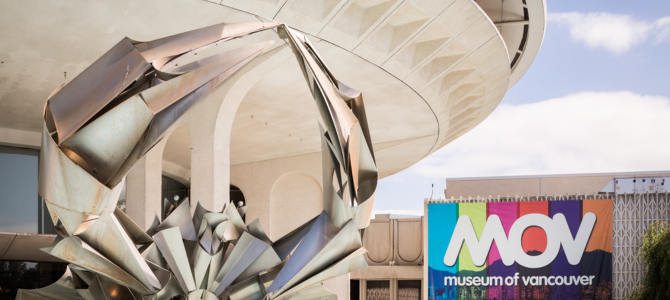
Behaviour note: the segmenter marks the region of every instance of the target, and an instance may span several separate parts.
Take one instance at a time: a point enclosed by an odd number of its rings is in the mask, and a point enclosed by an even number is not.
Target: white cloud
[[[655,23],[655,28],[657,29],[658,33],[657,32],[656,42],[660,42],[666,39],[670,38],[670,15],[669,17],[665,17],[657,20]]]
[[[572,38],[577,41],[585,43],[590,48],[603,48],[615,54],[621,54],[627,52],[630,48],[643,42],[651,35],[656,36],[656,41],[658,42],[670,36],[670,17],[661,18],[652,23],[635,19],[630,15],[622,15],[603,12],[591,13],[583,13],[572,12],[568,13],[551,13],[548,17],[548,21],[555,22],[568,27]]]
[[[595,173],[670,170],[670,140],[667,135],[670,128],[670,98],[654,96],[645,96],[629,92],[596,93],[592,92],[583,92],[563,97],[524,105],[502,105],[488,118],[474,129],[412,167],[411,172],[433,178],[517,175]]]

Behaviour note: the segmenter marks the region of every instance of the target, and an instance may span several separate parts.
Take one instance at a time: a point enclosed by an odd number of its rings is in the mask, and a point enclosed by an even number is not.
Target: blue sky
[[[410,168],[380,181],[374,208],[375,213],[399,213],[422,214],[423,199],[431,196],[431,184],[435,184],[433,198],[444,197],[445,178],[520,175],[647,171],[670,170],[670,140],[667,135],[670,128],[670,1],[592,1],[563,0],[547,2],[548,22],[542,47],[531,67],[518,83],[509,90],[496,111],[476,128]]]

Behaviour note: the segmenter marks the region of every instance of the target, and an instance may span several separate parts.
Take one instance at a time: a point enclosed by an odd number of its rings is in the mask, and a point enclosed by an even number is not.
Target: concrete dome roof
[[[259,17],[273,19],[305,32],[338,78],[363,93],[381,178],[405,169],[476,126],[494,110],[506,92],[525,72],[537,53],[544,35],[545,1],[507,0],[502,7],[496,6],[499,1],[449,0],[445,1],[393,0],[227,0],[212,2],[192,0],[83,2],[27,0],[0,4],[0,51],[0,143],[39,147],[42,108],[47,96],[60,84],[72,79],[123,37],[139,40],[150,40],[222,22],[257,22]],[[294,59],[287,60],[257,80],[245,95],[234,117],[231,141],[230,161],[232,165],[320,152],[316,107]],[[181,128],[172,133],[165,149],[164,161],[188,175],[190,143],[188,131]],[[243,43],[273,39],[278,52],[283,42],[270,31],[234,42]]]

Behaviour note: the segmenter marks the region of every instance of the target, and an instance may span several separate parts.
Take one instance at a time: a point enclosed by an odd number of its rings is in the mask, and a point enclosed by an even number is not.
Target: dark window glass
[[[171,211],[170,207],[175,205],[179,203],[190,195],[190,189],[185,185],[178,181],[173,179],[166,176],[162,176],[162,196],[163,202],[162,209],[162,213],[161,217],[164,219],[168,212]]]
[[[0,300],[14,300],[18,289],[32,289],[41,288],[52,284],[62,277],[66,269],[67,263],[60,263],[42,262],[38,263],[18,261],[0,261]]]
[[[398,294],[397,300],[420,300],[421,296],[421,280],[398,280]]]
[[[360,298],[360,281],[358,280],[350,280],[350,300],[359,300]]]
[[[237,187],[233,185],[230,185],[230,199],[237,207],[246,205],[246,202],[243,194],[241,190]]]
[[[366,300],[390,300],[390,281],[367,281],[366,294]]]
[[[27,233],[37,233],[41,232],[40,211],[42,205],[38,193],[38,165],[39,151],[37,150],[0,146],[0,208],[0,231],[18,232]]]

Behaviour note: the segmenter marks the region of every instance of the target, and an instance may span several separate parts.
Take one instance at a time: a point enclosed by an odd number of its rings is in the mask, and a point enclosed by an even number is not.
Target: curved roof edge
[[[537,55],[542,44],[544,37],[546,26],[546,0],[510,0],[506,1],[492,0],[472,0],[478,4],[495,25],[506,44],[509,53],[511,73],[508,89],[518,82],[527,71]]]
[[[527,44],[516,65],[512,67],[512,72],[508,88],[510,88],[519,81],[529,68],[539,52],[545,35],[547,17],[546,0],[542,0],[540,1],[528,1],[529,26]]]

